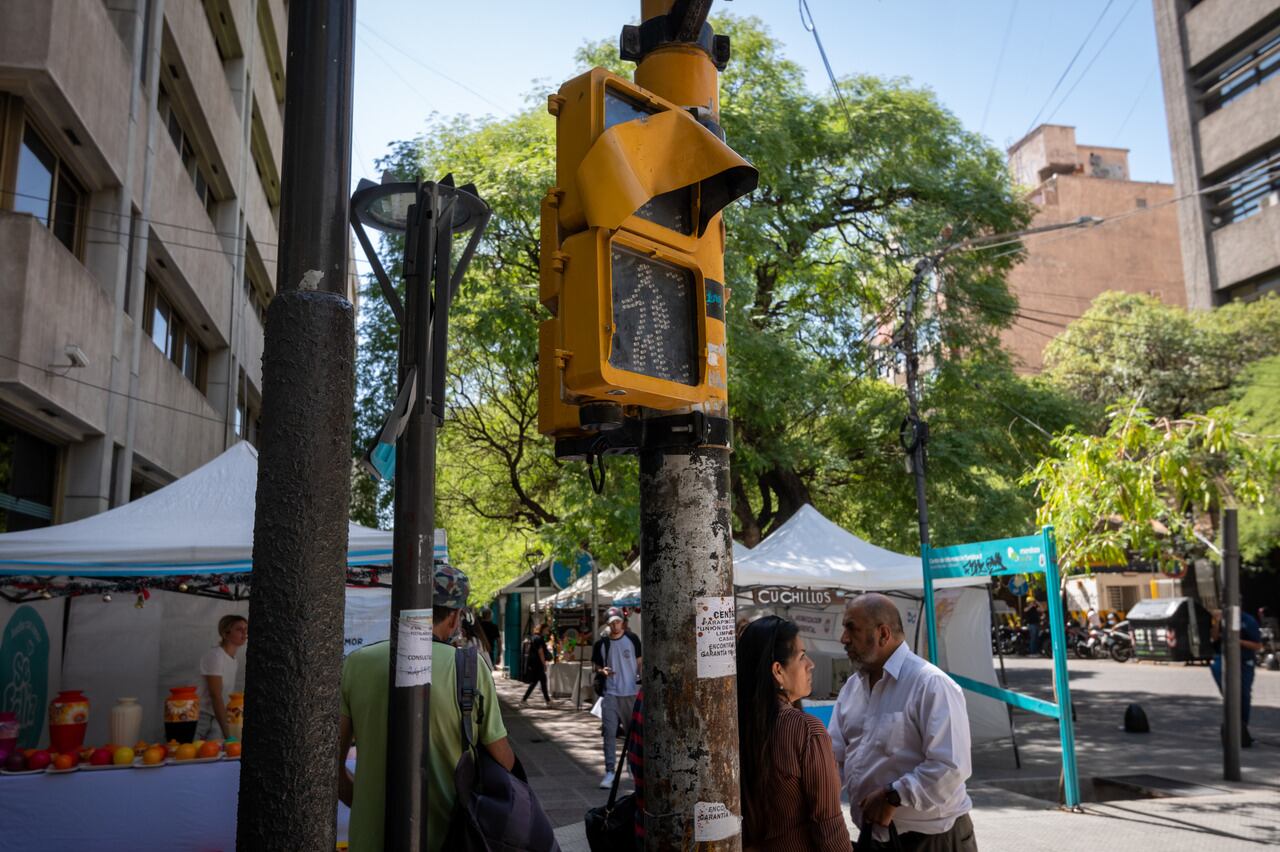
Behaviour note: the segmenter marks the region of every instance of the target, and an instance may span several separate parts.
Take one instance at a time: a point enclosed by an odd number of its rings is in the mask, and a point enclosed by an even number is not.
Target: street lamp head
[[[385,233],[403,234],[408,230],[411,205],[418,203],[420,191],[431,185],[414,182],[386,182],[379,184],[362,178],[352,198],[352,215],[359,223]],[[473,184],[455,189],[449,177],[437,184],[443,196],[452,198],[452,230],[456,234],[471,230],[488,217],[488,208],[478,197]]]

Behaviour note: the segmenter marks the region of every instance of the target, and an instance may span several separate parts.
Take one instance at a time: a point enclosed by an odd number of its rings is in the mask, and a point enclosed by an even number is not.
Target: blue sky
[[[969,129],[981,131],[1002,148],[1024,135],[1038,111],[1042,121],[1075,125],[1079,143],[1131,148],[1131,176],[1138,180],[1173,181],[1150,0],[807,0],[835,74],[867,73],[905,77],[930,89]],[[616,37],[621,26],[637,17],[640,0],[359,0],[357,21],[353,179],[377,176],[373,162],[394,141],[419,134],[428,114],[507,115],[526,107],[531,91],[543,96],[574,72],[573,53],[584,41]],[[796,0],[718,0],[714,10],[759,17],[783,43],[785,54],[805,68],[813,91],[830,89],[813,36],[802,27]],[[1051,101],[1048,96],[1083,42],[1084,49]],[[1107,10],[1086,44],[1085,37]]]

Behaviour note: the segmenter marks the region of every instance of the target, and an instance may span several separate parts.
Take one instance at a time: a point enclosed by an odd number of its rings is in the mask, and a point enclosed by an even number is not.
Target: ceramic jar
[[[228,725],[227,737],[242,740],[244,706],[244,692],[230,692],[226,709]]]
[[[67,754],[79,751],[84,742],[90,710],[89,700],[79,690],[63,690],[49,705],[49,723],[51,750],[60,754]]]
[[[180,743],[189,743],[194,740],[199,718],[200,701],[197,687],[192,686],[170,688],[170,695],[165,699],[164,722],[166,740],[175,740]]]
[[[112,709],[110,719],[111,743],[122,746],[131,746],[138,741],[140,734],[143,710],[136,697],[120,697]]]

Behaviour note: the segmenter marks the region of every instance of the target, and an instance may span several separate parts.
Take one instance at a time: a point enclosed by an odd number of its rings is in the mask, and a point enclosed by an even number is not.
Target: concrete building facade
[[[1188,305],[1202,309],[1280,289],[1280,0],[1154,0],[1155,20],[1176,187],[1179,195],[1179,223]]]
[[[1037,372],[1042,368],[1044,348],[1068,323],[1085,312],[1097,295],[1112,290],[1152,295],[1169,304],[1186,304],[1173,187],[1165,183],[1130,180],[1127,149],[1076,144],[1075,127],[1042,124],[1008,150],[1009,166],[1014,182],[1030,191],[1029,200],[1038,208],[1030,228],[1094,217],[1111,220],[1093,227],[1067,229],[1025,239],[1026,259],[1011,271],[1007,283],[1020,304],[1013,326],[1003,332],[1002,341],[1021,372]]]
[[[275,289],[279,212],[287,20],[284,0],[8,0],[0,5],[0,532],[72,520],[122,504],[198,467],[239,439],[256,440],[265,309]]]

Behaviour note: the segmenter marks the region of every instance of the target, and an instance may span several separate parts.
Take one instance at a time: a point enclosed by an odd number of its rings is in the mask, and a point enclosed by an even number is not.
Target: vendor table
[[[552,696],[569,696],[570,700],[575,700],[574,687],[575,682],[582,691],[582,700],[594,702],[594,695],[591,689],[592,668],[590,663],[570,662],[552,663],[548,671],[548,685]]]
[[[5,817],[0,831],[0,850],[121,850],[197,850],[201,852],[234,851],[240,760],[217,763],[77,772],[54,775],[45,774],[0,776],[0,809]],[[345,839],[349,810],[339,803],[338,838]]]

